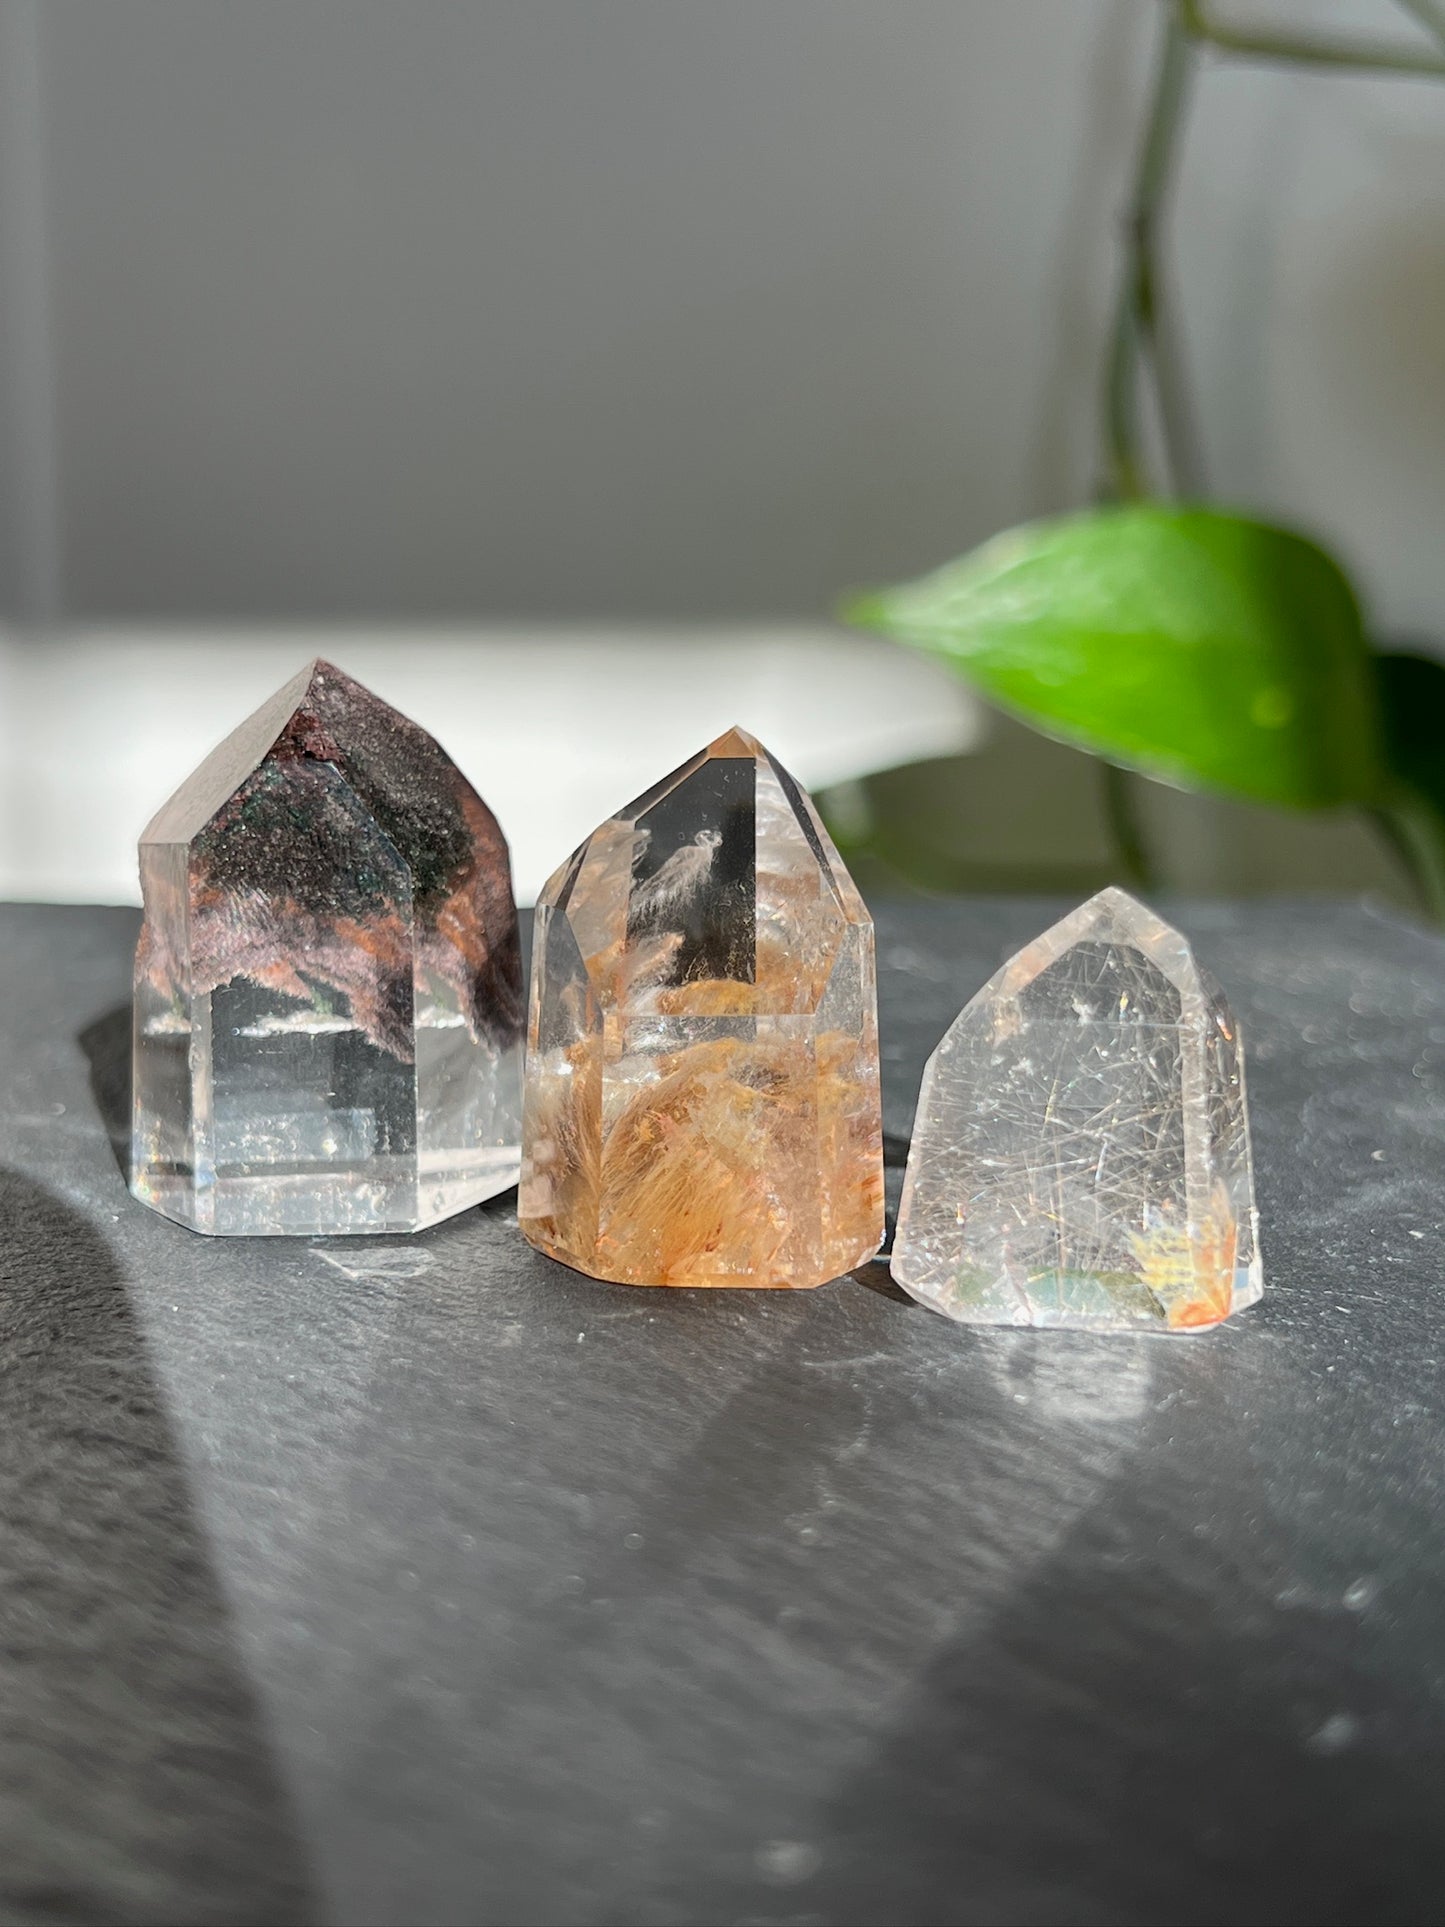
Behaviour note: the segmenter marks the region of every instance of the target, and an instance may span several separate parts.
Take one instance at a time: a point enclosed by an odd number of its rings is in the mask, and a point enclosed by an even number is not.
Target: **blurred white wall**
[[[0,0],[0,605],[48,619],[813,616],[842,584],[914,571],[1022,516],[1077,500],[1092,479],[1095,370],[1122,190],[1159,8],[1151,0],[84,0]],[[1435,523],[1445,477],[1445,86],[1216,64],[1194,100],[1175,254],[1215,491],[1320,527],[1348,550],[1391,626],[1442,626]],[[1419,40],[1420,31],[1391,0],[1216,0],[1221,12]]]

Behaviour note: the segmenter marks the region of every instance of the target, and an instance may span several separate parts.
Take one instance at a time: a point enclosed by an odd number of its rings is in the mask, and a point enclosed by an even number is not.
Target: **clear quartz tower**
[[[959,1321],[987,1324],[1187,1331],[1211,1326],[1259,1298],[1262,1288],[1242,1052],[1238,1030],[1218,985],[1198,966],[1184,937],[1122,891],[1107,888],[1021,951],[966,1005],[928,1063],[920,1097],[892,1257],[892,1276],[910,1295]]]
[[[881,1126],[872,923],[806,794],[754,738],[735,728],[600,827],[545,886],[534,934],[519,1222],[528,1240],[557,1259],[600,1278],[641,1285],[814,1287],[875,1254],[883,1229]]]
[[[329,663],[314,661],[215,749],[149,824],[139,843],[144,916],[135,970],[133,1193],[144,1202],[195,1230],[216,1234],[346,1234],[414,1231],[509,1187],[519,1171],[522,986],[517,923],[506,844],[491,813],[432,738]]]

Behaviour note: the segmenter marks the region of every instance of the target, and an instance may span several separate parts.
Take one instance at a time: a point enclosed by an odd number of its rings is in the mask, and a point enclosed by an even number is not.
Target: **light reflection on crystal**
[[[894,1279],[919,1300],[962,1322],[1186,1331],[1211,1326],[1259,1297],[1262,1290],[1241,1050],[1236,1025],[1218,986],[1195,962],[1185,938],[1121,891],[1103,891],[1020,952],[967,1005],[932,1056],[924,1076],[891,1263]]]
[[[519,1170],[521,962],[506,846],[491,814],[432,738],[332,666],[318,661],[301,672],[207,758],[145,830],[139,852],[145,914],[136,962],[132,1189],[145,1203],[205,1233],[318,1234],[411,1231],[509,1187]]]
[[[525,1236],[552,1256],[599,1277],[646,1285],[815,1286],[873,1255],[882,1237],[881,1129],[871,920],[806,796],[755,740],[734,729],[602,826],[551,880],[537,905],[519,1218]]]

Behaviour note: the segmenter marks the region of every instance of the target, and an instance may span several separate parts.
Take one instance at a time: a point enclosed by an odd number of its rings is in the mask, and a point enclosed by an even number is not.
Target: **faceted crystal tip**
[[[1198,967],[1185,937],[1121,890],[1105,889],[1013,957],[962,1011],[927,1065],[909,1158],[891,1267],[896,1281],[922,1302],[962,1322],[1192,1332],[1213,1325],[1257,1299],[1262,1289],[1242,1053],[1237,1026],[1217,985]]]
[[[703,753],[710,758],[767,758],[768,754],[757,738],[740,726],[734,725],[710,743]]]
[[[538,1248],[598,1278],[649,1285],[815,1286],[872,1256],[882,1235],[882,1177],[872,922],[804,791],[749,733],[733,728],[603,824],[549,882],[536,909],[519,1223]]]
[[[146,828],[139,851],[145,912],[136,966],[134,1193],[194,1229],[220,1233],[317,1233],[412,1230],[509,1186],[519,1165],[520,948],[506,844],[491,813],[433,738],[333,665],[314,660],[209,754]]]

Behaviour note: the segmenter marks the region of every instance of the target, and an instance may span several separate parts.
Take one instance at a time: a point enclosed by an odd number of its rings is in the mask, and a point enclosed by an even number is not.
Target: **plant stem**
[[[1146,350],[1151,363],[1171,484],[1176,493],[1194,494],[1199,491],[1199,462],[1186,391],[1162,293],[1157,247],[1158,223],[1173,169],[1189,75],[1191,48],[1178,8],[1169,7],[1156,77],[1125,218],[1126,256],[1119,289],[1106,374],[1105,412],[1113,491],[1122,499],[1137,499],[1151,492],[1139,429],[1139,365]]]
[[[1125,219],[1126,248],[1107,363],[1104,408],[1113,492],[1120,499],[1138,499],[1151,493],[1139,424],[1139,374],[1146,349],[1151,365],[1170,482],[1175,493],[1199,493],[1200,467],[1186,388],[1162,291],[1157,254],[1157,234],[1162,205],[1171,179],[1186,96],[1192,51],[1179,8],[1169,5],[1154,86]],[[1105,814],[1125,877],[1138,888],[1153,887],[1153,867],[1139,818],[1135,780],[1129,772],[1105,761],[1101,766]]]
[[[1426,800],[1404,787],[1387,803],[1369,812],[1382,836],[1397,855],[1415,887],[1425,913],[1436,923],[1445,925],[1445,825],[1437,811]]]
[[[1307,36],[1282,35],[1220,24],[1207,15],[1202,0],[1179,0],[1185,31],[1196,41],[1205,42],[1225,52],[1254,59],[1346,71],[1367,71],[1439,76],[1445,73],[1445,57],[1426,52],[1362,42],[1338,41]],[[1434,11],[1427,0],[1400,0],[1430,30],[1439,34],[1441,22],[1430,17]]]
[[[1397,0],[1399,4],[1430,34],[1445,47],[1445,10],[1434,0]]]
[[[1375,71],[1445,77],[1445,7],[1440,0],[1398,0],[1398,4],[1441,44],[1442,53],[1254,31],[1217,22],[1201,0],[1170,0],[1157,72],[1125,220],[1127,247],[1107,361],[1105,411],[1111,482],[1120,499],[1138,499],[1151,493],[1139,422],[1139,371],[1146,352],[1150,363],[1172,493],[1186,496],[1200,493],[1201,467],[1189,399],[1170,316],[1163,300],[1157,240],[1162,204],[1169,186],[1183,116],[1193,50],[1202,43],[1236,56],[1318,67],[1342,73]]]
[[[1103,804],[1111,835],[1126,879],[1139,888],[1152,888],[1154,883],[1154,866],[1144,837],[1137,807],[1135,780],[1130,772],[1112,763],[1101,762]]]

